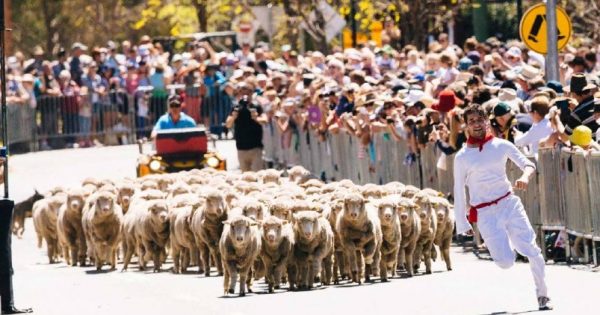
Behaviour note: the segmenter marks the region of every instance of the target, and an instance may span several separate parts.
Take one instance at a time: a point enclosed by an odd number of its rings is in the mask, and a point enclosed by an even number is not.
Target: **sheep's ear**
[[[295,213],[292,214],[294,220],[296,220],[297,221],[299,217],[297,217],[299,216]]]
[[[282,225],[288,224],[290,222],[287,220],[283,220],[282,223]]]
[[[223,224],[225,225],[229,225],[232,223],[228,220],[224,221],[223,220]]]

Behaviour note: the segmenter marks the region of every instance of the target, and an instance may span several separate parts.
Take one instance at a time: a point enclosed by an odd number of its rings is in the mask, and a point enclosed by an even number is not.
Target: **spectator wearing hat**
[[[532,87],[530,83],[536,79],[540,77],[540,72],[537,68],[527,65],[523,65],[519,70],[517,77],[517,84],[519,85],[520,89],[517,90],[517,95],[523,102],[529,99],[531,95],[530,94],[531,91],[536,89],[538,87]]]
[[[87,72],[82,77],[82,94],[87,96],[92,108],[91,127],[92,134],[103,130],[103,122],[101,118],[103,114],[103,99],[107,92],[108,86],[108,82],[97,73],[98,69],[96,62],[93,62],[88,65]]]
[[[77,84],[81,86],[82,84],[83,67],[82,67],[80,58],[83,54],[88,48],[84,45],[76,41],[71,47],[71,60],[69,64],[72,80],[74,80]]]
[[[531,128],[532,122],[531,118],[524,114],[514,114],[508,104],[504,102],[500,102],[494,106],[491,121],[491,125],[492,131],[495,136],[509,141],[514,143],[515,130],[522,132],[526,132]]]
[[[438,95],[438,99],[437,103],[433,104],[431,108],[444,114],[452,110],[454,107],[463,101],[457,98],[453,90],[447,89],[442,91]]]
[[[498,92],[498,99],[499,101],[507,103],[510,107],[512,111],[516,113],[519,112],[525,112],[525,108],[521,99],[517,97],[517,91],[514,89],[506,87],[507,88],[501,88]]]
[[[523,133],[516,131],[515,130],[514,143],[517,147],[530,146],[530,152],[537,156],[540,141],[550,136],[554,131],[547,115],[549,111],[549,99],[544,96],[536,96],[531,101],[531,108],[529,112],[533,123],[527,132]]]
[[[61,95],[59,83],[53,75],[50,62],[45,60],[42,64],[42,71],[37,79],[34,83],[34,92],[38,101],[37,105],[37,110],[40,114],[41,120],[40,132],[42,137],[40,145],[42,150],[47,150],[51,148],[48,142],[48,136],[52,136],[58,134],[58,114],[57,97]]]
[[[511,46],[507,51],[505,55],[506,57],[507,64],[509,68],[509,69],[513,69],[522,67],[525,65],[522,58],[523,58],[522,52],[520,48],[516,46]]]
[[[106,68],[111,68],[115,69],[114,74],[116,76],[120,74],[119,66],[121,65],[121,64],[119,60],[120,58],[123,62],[123,57],[119,58],[117,52],[117,46],[115,42],[113,41],[108,41],[106,46],[107,54],[104,64],[108,67]]]
[[[225,124],[228,129],[234,128],[234,136],[238,153],[238,157],[240,168],[242,172],[251,171],[257,171],[262,169],[263,130],[262,125],[267,123],[267,119],[263,112],[263,108],[259,104],[254,102],[252,98],[254,91],[253,87],[243,81],[236,86],[236,98],[233,109],[227,118]]]
[[[600,125],[596,121],[600,112],[600,104],[594,99],[593,92],[598,88],[593,84],[588,82],[584,74],[582,73],[577,73],[572,76],[569,86],[564,89],[578,104],[573,108],[565,103],[566,102],[559,103],[560,109],[560,119],[565,127],[565,132],[567,135],[571,135],[574,129],[580,125],[584,125],[590,128],[594,134]]]
[[[44,51],[39,45],[34,47],[33,54],[33,59],[29,65],[24,69],[24,73],[31,73],[37,76],[40,76],[43,70],[42,65],[44,61]]]
[[[52,68],[54,76],[58,78],[60,74],[61,71],[65,70],[69,70],[69,65],[67,61],[67,54],[65,49],[61,47],[58,52],[56,56],[57,56],[57,59],[54,64]]]
[[[189,128],[195,127],[196,123],[193,118],[182,112],[182,106],[183,102],[181,96],[176,94],[170,96],[167,101],[168,105],[168,111],[159,118],[154,127],[151,134],[151,138],[154,139],[156,138],[157,131],[170,129]]]

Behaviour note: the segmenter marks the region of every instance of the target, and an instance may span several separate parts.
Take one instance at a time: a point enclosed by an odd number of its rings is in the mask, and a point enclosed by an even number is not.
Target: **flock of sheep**
[[[449,252],[454,226],[454,216],[451,204],[436,191],[429,189],[422,190],[396,182],[381,185],[367,184],[359,187],[348,180],[326,183],[310,177],[310,173],[302,167],[293,167],[284,178],[279,170],[268,170],[238,174],[207,169],[116,181],[85,179],[80,187],[68,189],[54,188],[42,199],[33,204],[32,214],[40,248],[46,240],[49,263],[55,263],[61,258],[72,266],[93,263],[99,271],[107,263],[113,271],[117,266],[117,260],[122,254],[123,270],[127,270],[135,253],[140,270],[146,270],[149,260],[157,273],[169,254],[174,262],[173,273],[180,273],[195,265],[199,271],[209,277],[212,265],[224,278],[224,294],[233,293],[239,278],[239,295],[251,292],[252,282],[264,277],[270,293],[286,282],[290,290],[313,288],[315,281],[327,286],[345,279],[360,284],[377,276],[384,282],[401,270],[412,276],[424,261],[425,273],[431,273],[431,263],[437,259],[437,245],[448,270],[452,270]]]

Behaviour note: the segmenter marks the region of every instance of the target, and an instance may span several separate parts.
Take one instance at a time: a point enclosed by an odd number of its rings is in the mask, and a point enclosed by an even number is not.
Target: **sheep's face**
[[[263,209],[262,205],[258,202],[253,202],[248,204],[243,207],[243,214],[248,217],[256,221],[258,221],[263,219]]]
[[[286,207],[278,206],[271,208],[271,215],[280,219],[285,220],[289,220],[291,215],[291,211]]]
[[[444,221],[446,218],[448,212],[448,208],[447,205],[441,202],[432,202],[432,206],[435,211],[438,221],[439,222],[444,222]]]
[[[148,209],[152,216],[152,218],[155,222],[160,223],[166,223],[168,219],[168,206],[166,202],[167,201],[160,200],[159,201],[153,202]]]
[[[101,215],[108,215],[114,212],[114,199],[113,195],[106,193],[104,193],[97,197],[96,202],[96,206],[99,210]]]
[[[287,224],[287,221],[273,217],[269,218],[267,222],[263,222],[262,226],[263,232],[263,237],[265,241],[271,244],[278,244],[282,237],[282,233],[284,224]]]
[[[135,191],[132,187],[123,187],[119,189],[119,193],[118,198],[119,202],[122,207],[127,208],[129,207],[131,201],[131,197],[132,197]]]
[[[70,211],[81,213],[84,203],[84,198],[83,193],[82,193],[76,192],[78,193],[70,193],[67,198],[67,205]]]
[[[419,208],[414,203],[410,202],[402,202],[398,208],[399,216],[402,223],[404,223],[408,222],[410,218],[414,215],[415,211]]]
[[[230,225],[230,235],[231,239],[235,245],[241,245],[247,243],[250,238],[251,232],[251,227],[256,225],[257,223],[248,218],[238,217],[231,220],[225,221],[224,224]]]
[[[345,198],[344,203],[344,215],[351,220],[355,221],[360,219],[366,215],[365,202],[363,198],[357,195],[353,195]]]
[[[294,216],[296,221],[296,228],[300,236],[310,241],[314,239],[316,235],[318,228],[318,217],[319,217],[317,213],[310,213],[304,212]]]
[[[226,208],[224,199],[222,195],[218,194],[211,194],[207,197],[206,202],[206,209],[207,213],[214,214],[219,216],[223,215],[226,211]]]
[[[428,198],[424,197],[422,198],[418,198],[416,203],[418,206],[417,212],[419,216],[422,221],[427,221],[430,219],[431,215],[431,210],[432,208]]]
[[[394,204],[390,202],[383,202],[378,205],[378,212],[380,220],[382,225],[390,225],[397,216],[397,213],[396,208]]]

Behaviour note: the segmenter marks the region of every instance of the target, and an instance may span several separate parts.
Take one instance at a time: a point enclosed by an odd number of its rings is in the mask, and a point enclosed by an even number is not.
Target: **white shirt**
[[[514,162],[520,169],[524,170],[527,165],[535,168],[535,165],[528,159],[510,142],[499,138],[495,138],[484,144],[482,152],[477,148],[472,148],[465,146],[456,154],[454,164],[454,206],[456,217],[456,228],[458,235],[472,229],[466,217],[467,211],[467,204],[465,190],[465,185],[469,187],[470,204],[475,205],[492,201],[506,194],[507,192],[512,191],[512,186],[506,175],[506,163],[508,158]]]
[[[551,123],[546,117],[537,123],[533,123],[530,129],[526,133],[516,136],[514,140],[515,145],[519,147],[529,145],[531,146],[531,152],[537,156],[539,145],[540,140],[544,139],[550,136],[554,131],[551,125]]]

